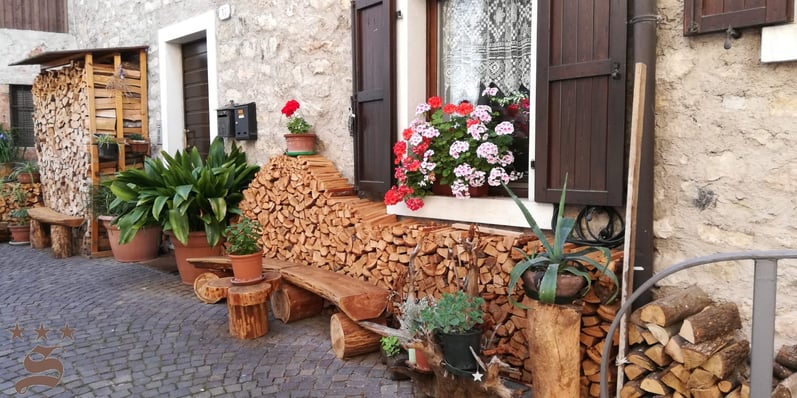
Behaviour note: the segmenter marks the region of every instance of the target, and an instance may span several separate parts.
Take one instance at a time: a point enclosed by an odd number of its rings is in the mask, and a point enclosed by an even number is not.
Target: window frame
[[[17,137],[25,137],[25,145],[17,145],[27,147],[31,147],[35,146],[35,140],[34,131],[32,123],[32,116],[35,109],[31,103],[29,114],[31,118],[31,127],[30,132],[20,128],[19,113],[28,107],[20,106],[17,102],[17,97],[20,92],[27,92],[32,97],[32,85],[13,85],[13,84],[9,86],[9,109],[10,113],[9,117],[10,125],[15,131]]]

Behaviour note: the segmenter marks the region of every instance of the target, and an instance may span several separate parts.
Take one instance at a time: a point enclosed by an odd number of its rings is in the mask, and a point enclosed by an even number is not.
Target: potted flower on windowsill
[[[394,175],[398,183],[387,192],[384,200],[387,205],[394,205],[403,201],[409,209],[416,210],[424,206],[423,198],[429,194],[452,194],[458,198],[464,198],[487,195],[487,186],[497,186],[520,178],[522,174],[507,170],[515,161],[512,151],[508,148],[512,145],[514,125],[508,121],[499,122],[493,109],[488,105],[473,105],[467,102],[443,105],[441,97],[432,97],[416,108],[416,118],[402,134],[402,139],[393,146],[396,166]]]
[[[287,126],[289,133],[284,135],[287,145],[286,154],[290,156],[307,155],[311,155],[315,153],[315,145],[316,135],[310,132],[312,127],[304,118],[300,113],[300,105],[298,101],[292,99],[286,102],[281,111],[282,114],[288,119]]]
[[[234,276],[233,283],[238,284],[249,284],[259,282],[262,278],[262,261],[263,253],[259,243],[262,233],[260,225],[256,222],[244,216],[238,223],[232,224],[226,227],[224,234],[228,245],[227,249],[227,253],[230,258]]]

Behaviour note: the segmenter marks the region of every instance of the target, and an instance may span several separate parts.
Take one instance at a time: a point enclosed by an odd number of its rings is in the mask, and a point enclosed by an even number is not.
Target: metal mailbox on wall
[[[257,137],[256,104],[253,102],[248,104],[231,105],[227,108],[221,108],[217,110],[218,126],[218,136],[233,138],[237,140],[255,140]]]

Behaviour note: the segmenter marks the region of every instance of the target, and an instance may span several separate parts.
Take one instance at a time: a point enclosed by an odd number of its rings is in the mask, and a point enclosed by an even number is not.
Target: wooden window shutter
[[[0,28],[64,33],[68,33],[67,0],[0,0]]]
[[[352,110],[355,116],[350,126],[354,139],[355,182],[358,190],[364,193],[381,196],[390,188],[392,181],[392,144],[395,140],[396,115],[394,110],[395,82],[395,11],[394,0],[357,0],[352,2],[353,76]]]
[[[551,0],[539,2],[536,105],[535,186],[535,200],[539,202],[558,202],[566,173],[568,177],[567,203],[574,204],[617,206],[622,204],[623,198],[626,74],[627,0]]]
[[[735,29],[747,27],[768,25],[787,22],[793,20],[793,12],[794,0],[684,0],[684,35],[694,35],[711,32],[724,31],[731,27]]]

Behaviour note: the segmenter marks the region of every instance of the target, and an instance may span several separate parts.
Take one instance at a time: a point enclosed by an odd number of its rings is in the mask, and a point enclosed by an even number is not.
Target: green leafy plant
[[[108,134],[95,134],[96,139],[98,146],[106,147],[110,147],[112,145],[117,145],[121,143],[118,138],[112,135]]]
[[[385,353],[387,357],[392,357],[398,354],[401,349],[401,345],[398,337],[394,336],[385,336],[380,339],[381,348]]]
[[[260,167],[246,163],[246,155],[233,143],[229,152],[225,152],[223,139],[217,136],[210,146],[207,158],[203,160],[195,147],[189,152],[177,151],[173,157],[163,152],[159,158],[147,158],[144,162],[144,169],[130,169],[118,173],[110,188],[118,200],[114,202],[114,207],[124,202],[133,203],[135,207],[118,218],[117,224],[121,230],[120,243],[128,243],[138,230],[146,224],[150,216],[160,223],[164,231],[171,231],[176,239],[185,245],[190,231],[204,231],[211,246],[217,246],[231,217],[240,213],[238,206],[243,197],[242,191],[246,188]]]
[[[10,211],[8,214],[11,219],[15,220],[14,224],[19,225],[25,225],[29,224],[30,218],[28,214],[28,207],[22,207]]]
[[[457,291],[454,293],[443,293],[439,301],[420,311],[420,321],[425,325],[426,329],[433,332],[454,333],[464,333],[472,329],[483,321],[483,311],[481,307],[484,303],[484,299],[480,297],[473,297],[462,291]]]
[[[229,246],[227,252],[234,255],[245,255],[259,252],[261,248],[258,241],[262,234],[261,226],[256,222],[244,216],[238,223],[232,224],[225,228],[224,235]]]
[[[539,225],[524,205],[507,186],[503,185],[510,196],[520,209],[528,224],[543,246],[545,251],[541,253],[526,253],[516,247],[515,249],[523,253],[524,259],[517,263],[510,272],[509,291],[513,292],[518,281],[525,271],[544,271],[538,290],[539,300],[544,303],[555,304],[558,274],[567,273],[584,278],[586,282],[586,287],[582,293],[586,294],[591,287],[591,277],[586,270],[572,264],[590,264],[609,278],[617,288],[619,283],[615,274],[607,269],[611,256],[609,249],[604,247],[589,247],[576,252],[568,253],[564,252],[564,246],[575,225],[575,219],[564,217],[567,175],[564,183],[558,207],[553,242],[549,242]],[[585,255],[593,252],[601,252],[605,260],[605,265]],[[510,295],[510,301],[515,305],[522,308],[527,307],[515,301]],[[613,293],[607,302],[613,301],[616,297],[618,288]]]
[[[33,177],[33,174],[38,174],[40,170],[37,162],[30,160],[31,161],[18,162],[16,167],[13,170],[10,176],[15,179],[21,174],[27,174]]]
[[[305,120],[303,116],[299,114],[300,103],[294,99],[287,101],[280,112],[288,118],[287,127],[290,133],[295,134],[304,134],[308,132],[312,126]]]
[[[134,133],[126,135],[127,140],[141,141],[145,140],[144,136],[141,134],[137,133]]]
[[[0,163],[10,163],[22,158],[22,152],[24,150],[17,145],[17,138],[14,129],[5,129],[0,123]]]

